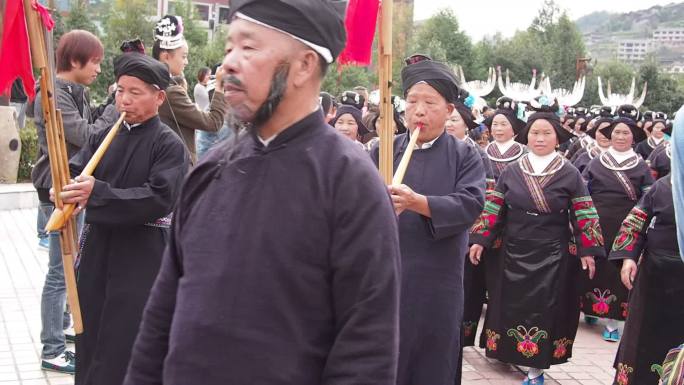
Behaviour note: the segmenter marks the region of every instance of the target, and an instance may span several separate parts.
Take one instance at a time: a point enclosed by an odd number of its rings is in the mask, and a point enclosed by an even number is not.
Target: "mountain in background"
[[[659,27],[684,27],[684,2],[680,2],[661,6],[654,6],[647,9],[621,14],[603,11],[591,13],[580,18],[575,21],[577,26],[583,34],[587,34],[591,33],[609,35],[619,35],[620,37],[643,38],[647,38],[651,36],[653,31]]]

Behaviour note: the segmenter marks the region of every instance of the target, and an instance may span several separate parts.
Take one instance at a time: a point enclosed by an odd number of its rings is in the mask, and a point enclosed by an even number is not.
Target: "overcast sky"
[[[414,19],[419,20],[425,19],[443,8],[450,8],[454,10],[458,18],[461,28],[475,40],[479,40],[486,35],[493,35],[496,31],[500,31],[506,36],[512,36],[516,30],[521,30],[528,27],[543,3],[543,0],[528,0],[522,1],[500,0],[415,0]],[[648,8],[654,5],[664,5],[674,2],[671,0],[555,0],[560,7],[567,10],[570,16],[574,20],[591,12],[604,10],[622,13]]]

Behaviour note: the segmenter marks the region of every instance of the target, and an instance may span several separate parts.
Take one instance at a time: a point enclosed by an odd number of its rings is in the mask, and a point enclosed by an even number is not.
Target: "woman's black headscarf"
[[[454,103],[456,111],[457,111],[465,123],[468,129],[471,130],[476,128],[480,125],[475,121],[475,118],[470,109],[461,102]]]
[[[353,117],[357,124],[358,128],[357,136],[363,136],[369,133],[369,131],[365,125],[362,120],[362,112],[357,108],[351,105],[342,104],[338,106],[335,118],[332,120],[331,124],[334,126],[337,121],[341,116],[345,114],[349,114]]]
[[[638,143],[646,139],[646,134],[643,129],[640,128],[633,119],[626,117],[618,117],[612,121],[611,125],[599,131],[610,140],[612,132],[618,124],[622,123],[628,126],[632,133],[634,142]]]
[[[560,117],[557,113],[559,110],[559,105],[557,99],[549,100],[544,95],[530,102],[530,109],[536,112],[529,116],[526,125],[516,139],[519,143],[526,144],[528,143],[528,133],[534,122],[538,120],[545,120],[551,124],[556,133],[559,144],[565,143],[573,137],[573,134],[564,128],[561,122]]]

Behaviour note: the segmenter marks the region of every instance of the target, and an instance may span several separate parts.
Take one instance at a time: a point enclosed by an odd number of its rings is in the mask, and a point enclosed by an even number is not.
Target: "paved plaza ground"
[[[36,209],[0,210],[0,385],[46,385],[73,384],[73,376],[40,371],[40,297],[47,266],[47,252],[38,250],[36,232]],[[601,326],[590,327],[581,322],[571,363],[555,366],[548,370],[546,384],[577,385],[612,385],[613,373],[612,364],[618,344],[605,342],[600,339]],[[464,354],[464,367],[463,384],[519,385],[523,377],[523,369],[503,364],[485,358],[483,350],[476,348],[467,348]]]

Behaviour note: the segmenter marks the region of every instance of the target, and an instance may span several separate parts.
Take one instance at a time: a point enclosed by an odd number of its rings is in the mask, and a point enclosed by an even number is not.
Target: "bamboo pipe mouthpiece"
[[[92,157],[84,168],[81,175],[87,176],[91,176],[97,166],[107,150],[114,138],[117,134],[126,114],[124,111],[112,128],[108,133]],[[45,227],[45,231],[58,231],[64,226],[75,210],[75,204],[64,204],[62,209],[56,208],[52,213]]]
[[[402,183],[404,177],[413,152],[417,142],[418,137],[422,128],[422,124],[418,124],[414,130],[411,134],[410,140],[408,145],[405,151],[399,164],[392,180],[392,185],[398,185]]]

